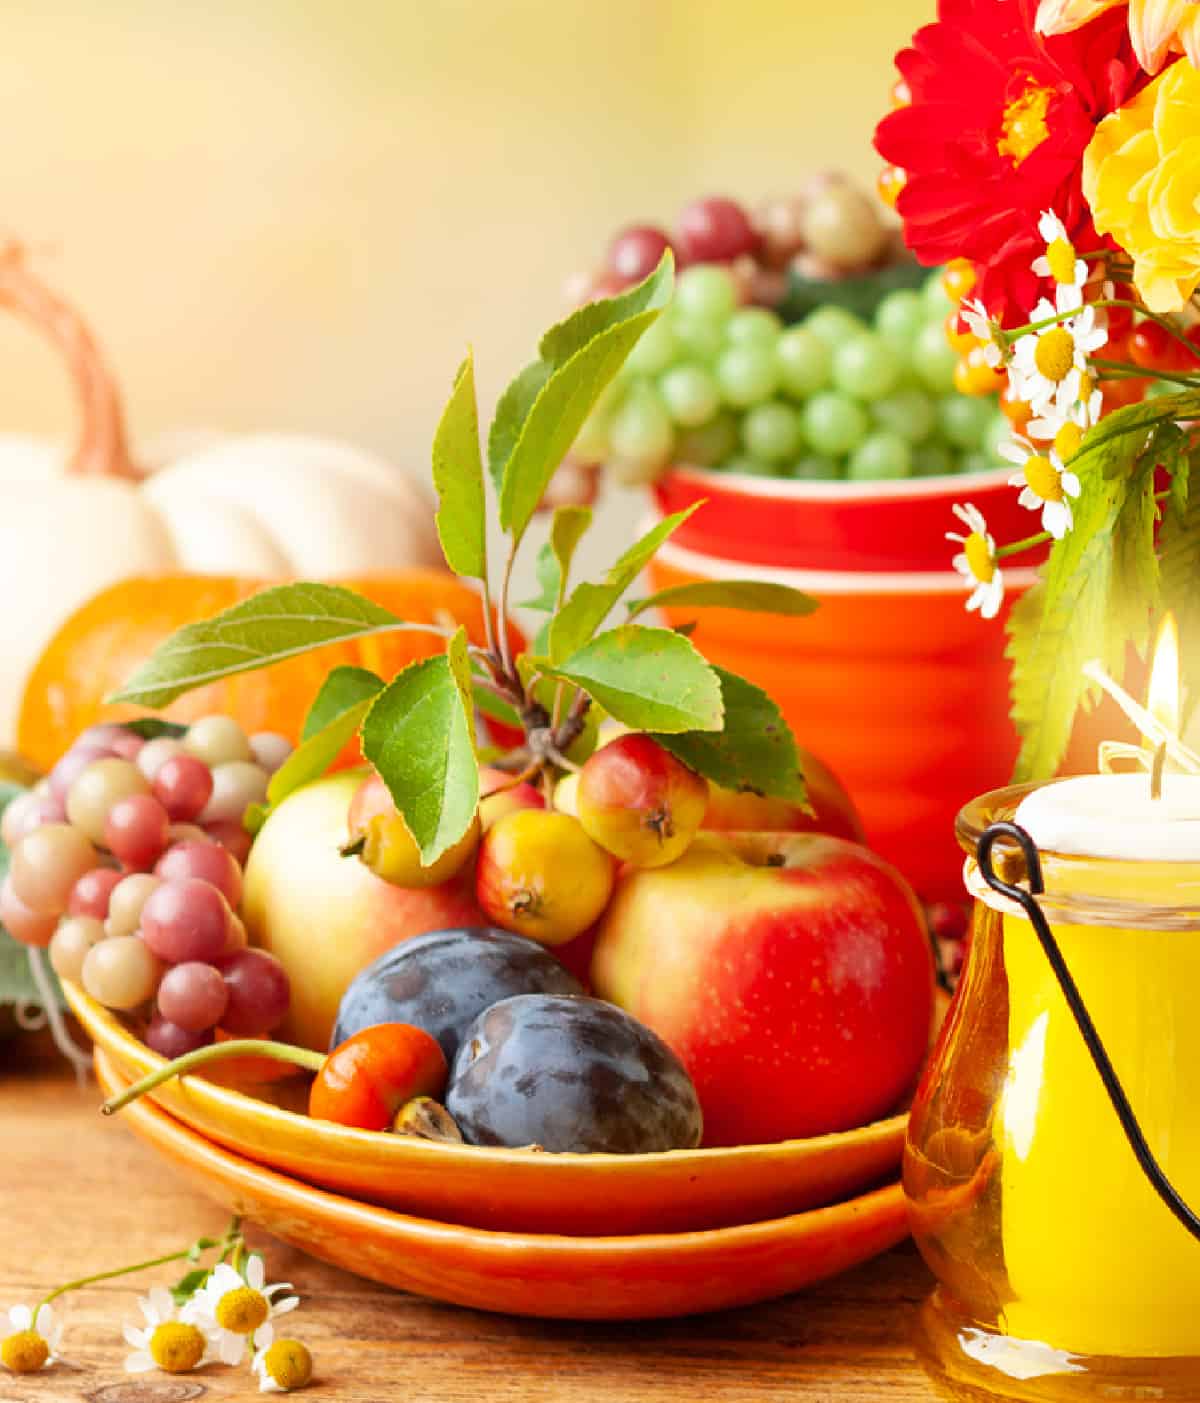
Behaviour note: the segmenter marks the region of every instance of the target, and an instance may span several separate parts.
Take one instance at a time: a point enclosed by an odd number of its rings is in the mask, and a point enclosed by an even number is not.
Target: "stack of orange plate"
[[[744,1305],[787,1294],[870,1258],[899,1242],[908,1230],[898,1174],[906,1117],[902,1115],[847,1133],[776,1144],[637,1155],[560,1155],[435,1143],[341,1127],[303,1115],[303,1083],[241,1089],[191,1076],[170,1081],[121,1112],[118,1118],[224,1205],[319,1258],[386,1284],[475,1308],[540,1317],[627,1319],[671,1316]],[[163,1064],[163,1060],[77,987],[66,987],[71,1006],[95,1042],[98,1080],[107,1097]]]

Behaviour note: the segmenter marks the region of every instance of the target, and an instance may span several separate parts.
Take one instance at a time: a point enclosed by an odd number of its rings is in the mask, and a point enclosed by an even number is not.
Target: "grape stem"
[[[46,968],[44,955],[40,949],[30,948],[28,952],[29,968],[56,1048],[73,1067],[79,1086],[85,1085],[91,1069],[91,1058],[73,1040],[64,1018]]]
[[[315,1072],[321,1069],[326,1059],[324,1054],[287,1044],[251,1039],[236,1039],[199,1048],[170,1062],[132,1084],[117,1096],[109,1099],[101,1107],[101,1115],[111,1116],[166,1081],[213,1062],[244,1056],[263,1057],[301,1067]]]

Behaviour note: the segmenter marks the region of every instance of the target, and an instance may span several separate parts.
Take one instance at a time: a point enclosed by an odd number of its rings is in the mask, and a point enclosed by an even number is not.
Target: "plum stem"
[[[121,1093],[105,1102],[101,1108],[101,1115],[111,1116],[166,1081],[209,1063],[244,1056],[262,1057],[298,1066],[315,1072],[320,1071],[326,1059],[324,1054],[287,1044],[251,1039],[237,1039],[202,1047],[177,1058],[132,1084]]]

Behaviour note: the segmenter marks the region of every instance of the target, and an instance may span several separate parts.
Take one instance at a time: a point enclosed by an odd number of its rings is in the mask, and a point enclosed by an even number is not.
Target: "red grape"
[[[112,747],[98,743],[77,743],[55,765],[48,776],[51,793],[64,805],[69,791],[81,773],[96,760],[113,757]]]
[[[211,840],[225,848],[240,865],[244,866],[248,858],[254,837],[238,822],[225,820],[208,824],[205,830]]]
[[[89,916],[103,921],[108,916],[110,899],[113,890],[123,879],[125,874],[115,868],[95,868],[81,876],[74,885],[68,898],[67,913],[73,916]]]
[[[199,1033],[213,1029],[220,1021],[227,1007],[229,996],[228,988],[220,972],[211,965],[198,962],[177,964],[165,974],[159,986],[157,997],[158,1008],[163,1017],[188,1032]]]
[[[144,739],[135,733],[122,729],[119,735],[111,741],[111,748],[116,756],[129,760],[136,760],[146,743]]]
[[[133,794],[118,800],[109,811],[105,825],[105,845],[128,869],[143,870],[152,866],[162,854],[167,845],[170,822],[166,810],[160,802],[149,794]]]
[[[65,804],[49,792],[40,793],[32,790],[18,796],[5,808],[0,827],[0,837],[10,849],[27,833],[45,823],[60,823],[66,820]]]
[[[214,885],[197,878],[164,882],[149,895],[141,912],[141,927],[143,939],[150,950],[168,963],[175,964],[193,961],[210,962],[220,955],[225,947],[231,913],[223,895]]]
[[[268,952],[256,949],[246,949],[217,961],[229,990],[229,1002],[220,1024],[224,1031],[241,1037],[252,1036],[270,1031],[280,1022],[287,1012],[290,1001],[290,982],[282,964]]]
[[[652,226],[640,225],[626,228],[617,235],[610,246],[607,257],[608,268],[617,277],[629,283],[639,282],[655,270],[665,250],[671,247],[670,239],[663,231]]]
[[[16,940],[29,946],[44,947],[49,944],[57,926],[58,916],[37,913],[29,908],[14,892],[10,875],[0,885],[0,925]]]
[[[210,883],[223,894],[231,908],[235,909],[240,905],[242,893],[242,874],[236,859],[220,843],[207,840],[201,841],[188,841],[176,844],[167,850],[158,861],[154,872],[165,881],[176,881],[194,878]]]
[[[169,737],[158,737],[147,742],[138,754],[136,762],[144,775],[152,783],[164,763],[173,757],[186,753],[181,742]]]
[[[204,762],[190,755],[179,755],[168,759],[158,770],[153,779],[153,794],[163,805],[172,820],[186,822],[195,818],[203,809],[211,796],[213,788],[213,773]]]
[[[758,237],[745,210],[734,201],[720,196],[696,200],[684,208],[679,221],[678,240],[688,260],[698,262],[730,262],[742,255],[755,252],[758,242]]]
[[[190,1032],[167,1020],[160,1014],[155,1014],[148,1026],[144,1038],[145,1044],[162,1057],[173,1060],[212,1042],[212,1031]]]
[[[111,749],[120,738],[135,734],[117,723],[98,723],[84,729],[75,739],[72,748],[82,745]]]

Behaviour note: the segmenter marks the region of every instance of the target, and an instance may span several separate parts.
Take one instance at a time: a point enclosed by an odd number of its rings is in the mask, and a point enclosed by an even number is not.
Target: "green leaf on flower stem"
[[[720,732],[696,732],[680,734],[656,734],[655,739],[673,755],[705,777],[728,789],[766,795],[806,803],[807,795],[794,737],[775,702],[762,690],[738,676],[717,667],[724,705],[724,726]]]
[[[456,374],[453,390],[436,430],[432,455],[433,479],[439,502],[435,523],[446,560],[456,575],[486,579],[486,511],[473,360],[469,352]]]
[[[301,741],[306,742],[318,735],[347,711],[362,701],[374,697],[385,685],[383,679],[370,670],[353,666],[341,666],[332,670],[327,676],[311,705],[302,728]]]
[[[540,549],[536,564],[536,576],[540,589],[538,597],[523,602],[523,607],[549,612],[555,611],[559,606],[576,548],[592,522],[592,508],[584,505],[568,505],[557,508],[554,513],[549,538]]]
[[[1144,653],[1149,641],[1152,622],[1160,607],[1160,567],[1155,545],[1159,511],[1155,495],[1155,465],[1158,455],[1156,451],[1153,456],[1144,456],[1128,483],[1114,533],[1113,575],[1108,625],[1111,653],[1123,648],[1127,642],[1140,652]]]
[[[654,322],[670,298],[673,285],[673,258],[668,250],[655,272],[620,297],[590,304],[547,333],[542,343],[542,362],[551,369],[537,395],[528,409],[505,465],[500,488],[500,526],[520,541],[552,476],[576,438],[585,419],[646,328]]]
[[[361,728],[364,754],[382,777],[419,848],[423,865],[430,865],[466,834],[476,813],[479,795],[479,779],[473,732],[474,720],[465,634],[461,629],[446,654],[410,663],[374,701]]]
[[[1162,396],[1125,407],[1114,412],[1088,431],[1081,446],[1071,458],[1071,467],[1074,472],[1098,470],[1102,476],[1111,476],[1131,463],[1145,445],[1147,432],[1162,424],[1171,424],[1200,417],[1200,390]]]
[[[0,924],[0,1007],[16,1004],[29,1004],[41,1007],[43,1001],[31,973],[29,963],[29,947],[15,940]],[[0,817],[10,802],[26,791],[21,786],[0,780]],[[0,883],[7,876],[11,853],[0,839]],[[66,1005],[57,979],[47,965],[47,972],[59,1007]]]
[[[498,493],[500,490],[506,468],[534,403],[550,375],[552,367],[539,359],[526,366],[509,385],[499,399],[488,436],[488,470]]]
[[[1175,613],[1179,629],[1181,676],[1184,694],[1184,725],[1200,700],[1200,491],[1193,490],[1190,453],[1197,445],[1192,439],[1182,435],[1177,450],[1164,465],[1172,475],[1160,536],[1160,560],[1162,605]]]
[[[175,1304],[181,1306],[187,1303],[206,1283],[211,1273],[209,1268],[200,1267],[190,1270],[169,1288]]]
[[[793,616],[803,616],[814,612],[820,603],[817,599],[792,587],[771,582],[748,580],[712,581],[689,583],[670,587],[645,598],[628,602],[629,621],[651,608],[694,607],[717,607],[742,611]]]
[[[591,638],[624,593],[633,583],[662,544],[704,502],[697,502],[685,510],[665,518],[624,553],[609,570],[602,584],[583,582],[577,586],[551,623],[549,633],[549,653],[552,661],[558,663],[579,649]]]
[[[721,687],[717,674],[687,639],[670,630],[628,624],[598,635],[560,665],[547,665],[547,673],[578,684],[614,719],[636,729],[664,733],[720,730],[723,718]]]
[[[326,645],[394,631],[441,632],[426,625],[405,623],[387,610],[351,590],[332,584],[305,582],[268,588],[205,621],[189,624],[168,638],[109,701],[133,702],[152,708],[162,707],[189,690],[224,677],[265,667]]]

